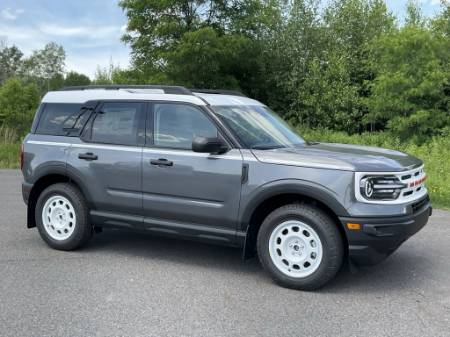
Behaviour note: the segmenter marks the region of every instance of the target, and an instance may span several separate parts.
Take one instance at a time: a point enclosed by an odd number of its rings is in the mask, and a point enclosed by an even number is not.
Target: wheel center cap
[[[289,243],[289,247],[291,250],[291,254],[295,256],[301,256],[303,253],[305,249],[305,245],[303,241],[304,240],[297,239],[295,240],[294,240]]]
[[[59,226],[61,226],[65,224],[66,220],[65,212],[64,211],[60,209],[56,209],[54,212],[54,218]]]

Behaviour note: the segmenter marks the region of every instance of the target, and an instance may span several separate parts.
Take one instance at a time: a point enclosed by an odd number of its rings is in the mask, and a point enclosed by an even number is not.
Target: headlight
[[[409,170],[394,172],[355,172],[354,189],[356,200],[363,203],[382,204],[401,204],[421,199],[428,193],[425,184],[426,176],[423,165],[420,166]]]
[[[381,200],[396,200],[399,196],[401,192],[407,185],[401,182],[400,179],[395,176],[384,176],[368,175],[361,178],[359,184],[359,191],[362,197],[368,200],[378,201]]]

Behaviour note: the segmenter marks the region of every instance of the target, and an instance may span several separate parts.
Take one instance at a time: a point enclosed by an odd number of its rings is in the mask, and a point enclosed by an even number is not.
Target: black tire
[[[79,189],[70,183],[57,183],[46,188],[40,195],[37,202],[35,212],[35,216],[37,227],[42,238],[50,247],[59,250],[68,251],[77,249],[87,243],[92,236],[93,232],[93,226],[91,226],[89,219],[89,211],[84,197]],[[76,215],[76,221],[73,231],[67,239],[61,240],[57,240],[51,237],[45,228],[42,218],[43,207],[49,198],[54,196],[62,196],[69,200],[72,205]]]
[[[267,270],[276,283],[287,288],[302,290],[314,290],[323,286],[336,276],[342,265],[344,254],[343,240],[335,222],[324,212],[320,209],[312,205],[295,203],[283,206],[270,213],[263,222],[258,233],[257,242],[257,250],[260,261],[266,271]],[[317,233],[322,245],[322,258],[318,267],[312,274],[304,277],[292,277],[280,271],[270,256],[269,247],[269,241],[272,233],[278,225],[289,220],[298,220],[309,226]]]

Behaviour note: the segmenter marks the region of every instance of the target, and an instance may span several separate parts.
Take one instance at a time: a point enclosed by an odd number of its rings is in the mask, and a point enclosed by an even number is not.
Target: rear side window
[[[105,103],[97,114],[92,124],[91,142],[126,145],[137,145],[143,143],[144,121],[143,115],[144,107],[144,103],[129,102],[108,102],[110,103]]]
[[[82,104],[47,103],[44,108],[41,114],[36,131],[37,134],[43,134],[64,136],[70,134],[74,130],[82,127],[87,119],[89,112],[84,109],[82,111]]]

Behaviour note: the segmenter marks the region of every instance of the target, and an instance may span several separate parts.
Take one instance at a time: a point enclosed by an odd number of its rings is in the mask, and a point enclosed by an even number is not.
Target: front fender
[[[254,190],[246,199],[243,203],[239,218],[240,228],[241,231],[246,231],[253,213],[261,203],[275,196],[285,194],[295,194],[319,201],[331,209],[336,216],[349,216],[349,215],[346,209],[338,200],[338,195],[332,190],[322,185],[309,181],[298,179],[283,179],[267,183]]]

